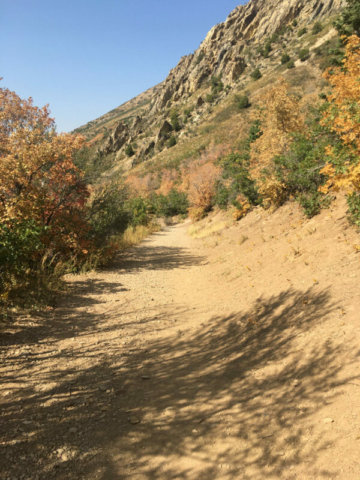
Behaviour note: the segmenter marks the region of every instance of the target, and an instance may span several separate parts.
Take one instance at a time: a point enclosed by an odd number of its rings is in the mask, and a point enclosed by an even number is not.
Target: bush
[[[130,219],[129,223],[133,226],[138,226],[142,225],[144,226],[149,224],[151,220],[150,212],[151,210],[151,204],[146,200],[141,197],[135,197],[128,201],[126,205],[126,208],[129,213]]]
[[[178,215],[187,215],[189,206],[188,195],[184,192],[180,192],[173,188],[170,191],[168,195],[157,195],[152,198],[152,201],[154,205],[156,215],[160,217],[172,217]]]
[[[321,22],[315,22],[315,24],[313,26],[312,30],[312,34],[316,35],[316,34],[320,33],[323,29],[323,26]]]
[[[176,145],[177,143],[176,137],[172,136],[171,136],[168,141],[167,144],[168,147],[170,148]]]
[[[171,115],[171,123],[173,130],[177,132],[181,130],[181,125],[179,120],[179,116],[177,112],[173,112]]]
[[[12,283],[23,282],[29,270],[35,271],[46,250],[46,245],[45,241],[47,229],[41,225],[37,225],[34,220],[25,220],[14,223],[11,228],[4,224],[0,223],[0,293],[6,284]]]
[[[237,105],[240,110],[248,108],[250,106],[250,102],[248,96],[246,95],[242,95],[244,96],[237,97]]]
[[[331,201],[331,197],[327,197],[322,194],[318,192],[313,192],[309,194],[301,194],[297,199],[303,210],[305,214],[308,218],[312,218],[320,213],[323,208],[328,208]]]
[[[297,27],[298,26],[298,22],[295,18],[292,23],[293,27]]]
[[[347,202],[349,209],[349,221],[353,224],[360,228],[360,194],[354,192],[347,196]]]
[[[219,162],[222,168],[222,180],[217,181],[215,203],[222,208],[227,208],[227,206],[232,205],[238,210],[244,211],[244,205],[256,205],[261,203],[261,199],[259,195],[255,181],[251,179],[249,171],[250,151],[251,144],[262,135],[260,123],[257,119],[251,125],[248,136],[241,146],[241,151],[228,155]]]
[[[308,28],[305,27],[301,28],[298,32],[298,37],[302,37],[303,35],[307,33],[307,29]]]
[[[262,78],[262,74],[259,68],[257,68],[251,73],[251,77],[255,80],[259,80],[258,79]]]
[[[310,51],[307,49],[301,49],[299,53],[299,57],[302,62],[305,62],[310,56]]]
[[[270,53],[272,49],[272,47],[271,42],[267,42],[265,45],[264,52],[264,58],[268,58]]]
[[[126,147],[125,152],[125,154],[129,157],[133,156],[135,153],[131,144],[130,144]]]
[[[290,59],[290,56],[286,53],[284,53],[281,58],[281,64],[284,65],[288,63],[289,63]]]
[[[287,63],[286,67],[287,65],[287,69],[291,69],[295,67],[295,62],[292,60],[291,60]]]
[[[221,80],[221,75],[217,76],[213,76],[211,79],[212,94],[217,94],[224,90],[224,85],[222,81]]]
[[[206,99],[205,99],[207,103],[213,103],[216,97],[214,94],[207,94]]]
[[[125,207],[128,197],[128,190],[123,184],[114,181],[102,187],[98,187],[95,191],[91,204],[88,211],[88,220],[92,228],[92,235],[98,247],[102,246],[114,235],[120,234],[124,232],[131,221],[132,214]]]

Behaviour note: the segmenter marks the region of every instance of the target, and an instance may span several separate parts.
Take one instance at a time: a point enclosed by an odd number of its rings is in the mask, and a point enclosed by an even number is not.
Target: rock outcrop
[[[117,152],[116,160],[123,158],[126,146],[134,142],[137,146],[136,155],[128,162],[130,167],[145,160],[158,144],[162,144],[172,131],[172,126],[167,120],[167,114],[164,109],[177,102],[183,102],[214,76],[220,77],[224,85],[233,86],[240,78],[247,66],[247,62],[252,63],[249,52],[256,53],[257,47],[262,46],[274,34],[285,30],[296,18],[299,29],[317,20],[321,20],[337,12],[346,5],[346,0],[250,0],[246,5],[237,7],[229,16],[226,21],[213,27],[209,32],[197,51],[190,55],[183,57],[175,68],[171,70],[166,80],[154,90],[149,109],[142,117],[135,117],[131,126],[120,122],[97,153],[104,154]],[[198,109],[203,109],[204,99],[198,95],[195,104]],[[260,68],[264,67],[265,60],[261,57],[257,64]],[[214,104],[221,101],[219,95]],[[226,96],[227,88],[221,96]],[[197,121],[200,114],[192,120]],[[279,53],[275,51],[271,54]]]
[[[199,48],[195,53],[182,58],[177,66],[170,73],[156,94],[151,112],[153,114],[166,107],[170,100],[178,101],[184,94],[193,93],[200,87],[202,83],[214,75],[222,75],[223,82],[230,85],[234,84],[246,68],[246,64],[244,52],[249,45],[259,43],[289,24],[296,18],[301,26],[335,13],[346,4],[346,0],[250,0],[246,5],[237,7],[229,16],[225,22],[217,25],[212,28]]]

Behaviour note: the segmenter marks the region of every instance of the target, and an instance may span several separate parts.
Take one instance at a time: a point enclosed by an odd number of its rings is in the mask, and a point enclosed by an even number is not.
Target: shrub
[[[167,144],[168,147],[170,148],[176,145],[177,143],[176,137],[172,136],[171,136],[168,141]]]
[[[301,28],[298,32],[298,37],[302,37],[303,35],[307,33],[307,29],[308,28],[305,27]]]
[[[299,53],[299,57],[302,62],[305,62],[310,56],[310,51],[307,49],[301,49]]]
[[[246,95],[242,95],[244,96],[237,97],[237,105],[240,110],[248,108],[250,106],[250,102],[248,96]]]
[[[295,62],[292,60],[291,60],[287,63],[286,67],[287,65],[287,69],[291,69],[295,67]]]
[[[211,82],[212,93],[215,94],[219,93],[224,90],[224,85],[222,81],[221,80],[221,75],[217,76],[213,76],[211,79],[210,84]]]
[[[206,99],[205,99],[207,103],[213,103],[216,97],[214,94],[207,94],[206,97]]]
[[[255,80],[259,80],[258,79],[262,78],[262,74],[259,68],[257,68],[251,73],[251,77]]]
[[[360,30],[360,5],[358,0],[347,0],[347,7],[343,10],[341,15],[338,20],[333,23],[338,32],[341,37],[349,37],[355,34],[355,35],[359,36]]]
[[[130,224],[134,226],[144,225],[142,226],[148,225],[151,219],[150,213],[151,209],[151,205],[148,201],[141,197],[135,197],[127,201],[126,208],[129,213],[130,219]]]
[[[323,26],[321,22],[315,22],[315,24],[313,26],[312,30],[312,34],[316,35],[316,34],[320,33],[323,29]]]
[[[126,147],[125,152],[125,154],[129,157],[133,156],[135,153],[131,144],[130,144]]]
[[[180,192],[174,188],[166,196],[161,194],[155,196],[152,200],[154,204],[155,211],[157,216],[164,217],[172,217],[178,215],[187,215],[189,206],[188,196],[186,192]]]
[[[179,120],[179,116],[177,112],[175,111],[176,112],[172,112],[171,117],[171,124],[174,131],[176,131],[176,132],[181,130],[181,125]]]
[[[264,55],[262,55],[266,58],[268,58],[270,53],[272,49],[272,47],[271,42],[267,42],[265,45],[264,51]]]
[[[352,192],[354,193],[349,194],[347,198],[347,202],[349,209],[349,221],[353,224],[360,228],[360,194],[358,193]]]
[[[288,63],[289,63],[290,59],[290,56],[286,53],[284,53],[281,58],[281,64],[284,65]]]
[[[360,38],[354,35],[347,40],[345,59],[342,68],[336,68],[332,72],[328,71],[324,76],[332,86],[332,92],[328,97],[329,102],[324,112],[322,123],[341,138],[342,149],[329,147],[326,152],[329,163],[321,172],[329,177],[328,185],[322,191],[326,192],[330,186],[336,189],[346,188],[350,192],[360,193],[360,165],[359,161],[360,151],[360,95],[359,88],[360,66]]]
[[[125,207],[128,196],[128,188],[122,182],[113,180],[112,182],[96,188],[87,214],[88,220],[92,228],[92,234],[95,243],[99,246],[103,245],[114,235],[124,232],[128,226],[131,220],[131,214]]]
[[[292,23],[293,27],[297,27],[298,26],[298,22],[295,18]]]

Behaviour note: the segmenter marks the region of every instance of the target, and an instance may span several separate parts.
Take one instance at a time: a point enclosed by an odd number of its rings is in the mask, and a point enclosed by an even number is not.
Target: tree
[[[351,37],[349,36],[355,35],[359,36],[360,32],[360,4],[359,0],[347,0],[348,5],[343,11],[339,19],[334,22],[334,25],[338,32],[340,36]]]
[[[290,93],[290,87],[283,78],[279,84],[267,90],[261,100],[259,114],[259,120],[261,124],[262,134],[251,146],[250,170],[251,178],[257,181],[263,179],[263,183],[259,189],[259,193],[264,196],[265,205],[272,205],[277,206],[281,204],[284,198],[285,189],[283,184],[275,178],[273,158],[277,156],[285,153],[289,147],[292,140],[290,134],[294,132],[301,132],[305,129],[304,118],[300,111],[299,99]]]
[[[259,68],[257,68],[251,73],[251,77],[255,80],[259,80],[258,79],[262,78],[262,74]]]
[[[84,145],[84,137],[67,134],[56,134],[54,120],[49,117],[48,107],[38,108],[33,105],[32,99],[24,100],[6,88],[0,88],[0,221],[9,228],[24,221],[32,221],[47,228],[47,241],[59,248],[81,249],[81,233],[86,231],[84,219],[84,208],[90,193],[83,178],[83,172],[73,164],[73,154]]]
[[[237,103],[238,108],[241,110],[246,109],[250,107],[250,103],[249,98],[247,95],[244,95],[236,97]]]
[[[299,53],[299,57],[302,62],[304,62],[310,57],[310,53],[309,49],[301,49]]]
[[[359,86],[360,72],[360,38],[353,34],[347,41],[343,68],[328,70],[324,75],[332,87],[332,93],[327,97],[329,105],[323,116],[322,123],[339,135],[347,151],[347,158],[344,162],[335,148],[328,147],[327,153],[330,161],[321,173],[329,177],[329,182],[320,190],[326,193],[331,185],[334,189],[345,188],[349,191],[360,192],[360,92]]]

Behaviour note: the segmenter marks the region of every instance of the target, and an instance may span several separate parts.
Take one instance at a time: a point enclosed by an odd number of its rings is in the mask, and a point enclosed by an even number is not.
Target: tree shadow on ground
[[[145,242],[131,252],[123,255],[119,255],[111,270],[123,270],[127,273],[137,273],[142,270],[168,270],[193,267],[200,264],[204,259],[203,257],[196,255],[189,254],[187,248],[164,246],[155,246],[149,245]]]
[[[12,319],[0,326],[0,353],[9,346],[27,344],[35,344],[42,340],[52,338],[52,343],[60,338],[71,338],[74,334],[75,322],[76,328],[84,334],[88,332],[94,333],[94,328],[100,327],[107,319],[107,315],[98,316],[84,311],[81,316],[77,314],[76,308],[80,307],[84,309],[97,305],[102,302],[101,295],[118,293],[120,298],[122,292],[130,291],[122,283],[121,278],[114,280],[107,275],[107,279],[92,278],[90,277],[85,280],[72,280],[71,289],[58,296],[59,302],[64,305],[61,310],[61,322],[57,322],[55,310],[51,315],[47,312],[38,312],[33,314],[31,319],[26,315],[23,321],[18,322],[16,332],[8,333],[12,326]],[[177,268],[184,268],[193,267],[202,263],[203,257],[189,254],[186,248],[174,247],[156,247],[146,244],[151,240],[145,240],[142,244],[134,249],[118,255],[111,268],[104,270],[106,274],[114,271],[120,275],[123,271],[127,273],[137,273],[143,270],[169,270]],[[119,319],[123,314],[119,310]]]
[[[309,473],[317,478],[335,477],[339,472],[315,469],[316,460],[322,451],[331,447],[331,442],[311,433],[317,426],[308,424],[324,407],[324,399],[330,403],[337,394],[336,389],[352,379],[339,378],[346,364],[336,361],[342,350],[330,341],[306,344],[307,337],[312,328],[337,308],[327,291],[318,293],[287,290],[276,296],[258,298],[252,309],[221,317],[216,317],[187,336],[156,337],[145,345],[130,347],[121,342],[123,318],[113,326],[116,341],[110,342],[101,356],[97,354],[96,342],[84,348],[75,340],[74,347],[55,354],[70,360],[72,368],[45,369],[47,355],[25,360],[37,366],[31,383],[3,401],[1,437],[6,447],[0,453],[14,462],[12,474],[38,473],[43,478],[72,479],[76,478],[109,480],[125,478],[155,480],[169,479],[196,480],[278,478],[289,469],[307,464]],[[181,314],[184,306],[176,306],[166,315],[153,318],[151,313],[134,327],[139,329],[154,321],[162,324],[161,328],[173,328],[168,317]],[[86,322],[87,331],[101,332],[101,317],[89,315]],[[79,369],[77,361],[88,359],[88,367]],[[80,313],[71,320],[84,326]],[[8,380],[14,381],[9,360]]]

